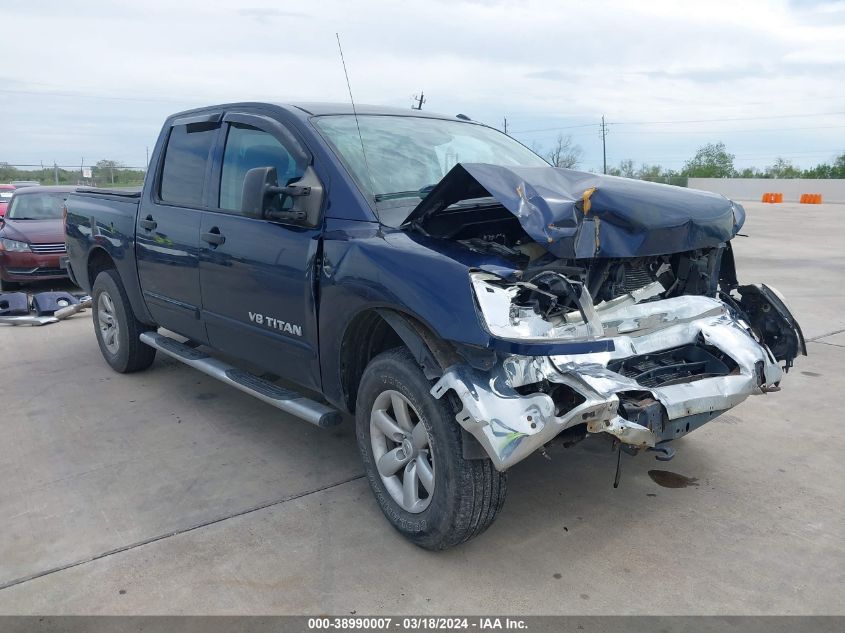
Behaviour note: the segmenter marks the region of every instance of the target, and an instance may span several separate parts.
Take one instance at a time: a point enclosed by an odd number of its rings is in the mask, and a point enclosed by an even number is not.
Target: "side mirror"
[[[316,226],[322,204],[323,188],[312,167],[308,166],[303,175],[297,182],[286,186],[279,187],[276,167],[262,167],[251,169],[246,173],[243,186],[241,209],[245,217],[281,221],[292,221],[308,226]],[[290,196],[294,201],[291,209],[283,209],[285,198]]]

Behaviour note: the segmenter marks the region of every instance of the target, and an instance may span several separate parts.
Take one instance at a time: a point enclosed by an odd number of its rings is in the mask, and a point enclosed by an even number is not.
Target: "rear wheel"
[[[103,357],[114,370],[123,373],[131,373],[145,369],[151,365],[155,357],[156,350],[142,343],[139,339],[140,333],[152,329],[136,319],[118,273],[113,269],[107,269],[98,274],[93,285],[92,294],[92,310],[96,336]]]
[[[381,509],[394,528],[416,545],[433,550],[445,549],[460,544],[481,533],[494,521],[503,505],[506,494],[507,474],[496,471],[489,459],[469,460],[463,457],[461,428],[455,420],[452,408],[445,398],[437,400],[429,392],[431,385],[410,353],[403,347],[379,354],[367,367],[361,380],[356,407],[357,440],[368,480]]]

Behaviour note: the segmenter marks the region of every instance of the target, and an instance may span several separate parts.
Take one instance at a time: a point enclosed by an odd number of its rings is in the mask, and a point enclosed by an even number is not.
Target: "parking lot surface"
[[[845,614],[841,592],[845,579],[843,424],[839,396],[845,392],[845,205],[747,204],[748,222],[734,244],[740,281],[765,281],[781,290],[804,328],[809,352],[785,378],[782,392],[754,398],[675,444],[679,452],[671,463],[656,462],[652,456],[623,457],[620,487],[612,489],[615,461],[609,442],[594,437],[573,448],[531,457],[511,471],[508,501],[498,521],[485,534],[462,547],[438,554],[408,545],[383,519],[362,476],[351,421],[330,431],[312,427],[161,355],[150,370],[129,377],[112,372],[101,358],[88,312],[46,327],[0,327],[0,613],[9,614],[377,614],[640,614]]]

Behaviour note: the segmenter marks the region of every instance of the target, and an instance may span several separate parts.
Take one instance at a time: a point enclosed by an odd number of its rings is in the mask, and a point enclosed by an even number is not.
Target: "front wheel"
[[[140,334],[150,328],[136,319],[121,280],[116,270],[108,269],[99,273],[94,282],[92,290],[92,311],[96,336],[103,357],[114,370],[121,373],[130,373],[149,368],[155,357],[156,350],[142,343],[139,339]]]
[[[505,503],[507,475],[496,471],[489,459],[468,460],[463,457],[461,428],[455,420],[452,408],[445,398],[437,400],[429,392],[431,385],[410,353],[403,347],[379,354],[366,368],[359,387],[356,409],[357,440],[368,480],[381,509],[394,528],[415,544],[426,549],[441,550],[460,544],[482,533],[495,519]]]

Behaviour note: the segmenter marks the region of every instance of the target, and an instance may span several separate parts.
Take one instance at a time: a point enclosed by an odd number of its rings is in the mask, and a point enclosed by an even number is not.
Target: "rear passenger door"
[[[202,212],[208,193],[206,185],[209,177],[212,153],[220,130],[222,113],[211,113],[174,120],[170,126],[151,192],[142,201],[137,220],[136,233],[136,256],[141,287],[148,308],[159,325],[199,342],[207,342],[205,326],[200,318],[201,299],[199,265],[199,237]]]
[[[283,186],[299,179],[310,162],[310,155],[290,130],[277,121],[255,114],[227,113],[224,119],[225,146],[215,165],[212,189],[216,194],[214,201],[203,214],[200,232],[200,279],[202,290],[202,309],[210,344],[215,348],[251,362],[271,372],[308,388],[318,389],[320,385],[315,298],[315,272],[321,232],[319,228],[307,228],[292,222],[272,221],[246,217],[240,212],[244,178],[248,170],[259,167],[276,167],[279,186]]]

